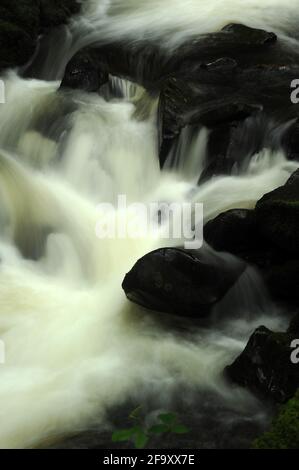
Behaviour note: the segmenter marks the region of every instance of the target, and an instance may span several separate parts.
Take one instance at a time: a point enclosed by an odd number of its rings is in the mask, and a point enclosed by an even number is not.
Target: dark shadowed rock
[[[228,130],[230,142],[243,143],[241,127],[238,123],[244,121],[247,117],[252,116],[252,122],[262,121],[262,115],[265,121],[270,118],[282,123],[286,123],[299,116],[299,106],[292,103],[290,99],[290,84],[292,80],[299,76],[299,65],[274,65],[270,64],[256,65],[244,68],[231,59],[222,58],[210,63],[203,63],[196,68],[188,79],[183,76],[173,76],[164,83],[160,96],[159,113],[160,159],[162,167],[171,147],[176,144],[177,138],[184,126],[199,124],[214,129],[222,125],[231,125]],[[252,136],[252,146],[248,145],[243,152],[248,148],[248,156],[259,150],[262,143],[260,130],[257,132],[257,140]],[[296,145],[297,134],[294,130],[288,140],[292,146]],[[228,160],[233,161],[235,157],[228,154],[224,157]],[[213,159],[209,163],[214,164]]]
[[[204,61],[212,62],[222,57],[229,57],[244,65],[249,65],[257,62],[260,57],[271,55],[273,49],[278,39],[274,33],[252,28],[242,24],[229,24],[220,31],[193,38],[182,45],[175,50],[175,56],[170,61],[178,70],[178,65],[186,66],[186,64],[196,63]]]
[[[290,323],[289,327],[287,331],[289,334],[294,336],[299,339],[299,313],[297,313],[292,319]]]
[[[148,254],[139,260],[125,278],[122,286],[129,300],[130,300],[149,309],[181,316],[201,318],[205,317],[210,313],[213,306],[222,299],[239,278],[246,266],[243,262],[237,260],[232,257],[226,258],[211,252],[198,251],[173,248],[166,248],[157,250]]]
[[[0,11],[0,71],[6,68],[20,66],[29,61],[35,50],[39,35],[45,33],[50,29],[66,22],[72,14],[79,12],[80,8],[80,4],[74,0],[1,0]]]
[[[144,86],[150,90],[159,90],[165,79],[171,75],[185,75],[189,77],[193,74],[193,70],[202,62],[207,60],[211,63],[224,55],[228,55],[233,58],[249,57],[251,53],[261,50],[269,52],[269,47],[276,43],[276,34],[250,28],[243,25],[229,25],[221,31],[197,37],[187,41],[170,53],[167,49],[163,48],[158,44],[148,41],[118,41],[90,47],[80,52],[80,55],[84,54],[88,59],[88,69],[98,70],[101,75],[106,73],[128,79]],[[73,66],[77,68],[80,57],[74,56],[68,67],[69,74]]]
[[[290,127],[285,134],[283,140],[283,146],[286,152],[288,158],[292,160],[299,160],[299,120],[296,120]]]
[[[167,71],[166,63],[167,59],[165,55],[158,46],[149,42],[141,42],[128,43],[120,42],[109,43],[96,47],[92,46],[84,49],[75,54],[67,66],[65,75],[62,84],[63,87],[70,87],[90,91],[86,85],[85,75],[87,74],[91,77],[86,80],[96,84],[104,84],[108,77],[108,74],[132,81],[144,86],[150,90],[159,90],[160,83]],[[91,86],[91,91],[94,91],[95,86]]]
[[[298,364],[292,363],[291,356],[293,349],[291,346],[292,339],[298,337],[292,333],[274,333],[262,325],[252,335],[245,349],[232,365],[228,366],[225,370],[226,375],[234,382],[240,385],[248,388],[252,391],[280,403],[285,402],[294,395],[299,386],[299,369]]]
[[[284,259],[277,252],[276,247],[264,239],[259,232],[257,223],[254,211],[243,209],[232,209],[221,214],[206,224],[204,228],[204,238],[207,243],[217,251],[222,251],[231,253],[243,259],[247,262],[255,265],[262,269],[267,281],[267,270],[272,268],[273,264]]]
[[[61,88],[65,88],[78,89],[89,92],[95,92],[108,81],[108,73],[102,70],[101,62],[98,60],[98,56],[93,49],[87,48],[76,54],[67,65],[63,79],[61,84]]]
[[[255,211],[260,231],[265,238],[285,252],[291,253],[295,255],[299,255],[299,171],[296,171],[285,185],[267,194],[257,203]]]
[[[254,211],[243,209],[233,209],[221,214],[206,224],[204,228],[204,237],[207,242],[211,246],[218,251],[228,251],[235,254],[239,254],[248,250],[250,245],[255,249],[259,240],[254,212]]]
[[[273,298],[278,300],[282,300],[288,303],[297,302],[299,301],[299,259],[282,262],[281,264],[275,264],[269,268],[265,275],[265,280],[268,288]]]

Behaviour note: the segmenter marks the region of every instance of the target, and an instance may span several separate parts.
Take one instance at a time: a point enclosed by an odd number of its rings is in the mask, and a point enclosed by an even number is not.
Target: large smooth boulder
[[[122,286],[128,299],[149,309],[185,317],[203,318],[208,315],[215,304],[220,301],[236,282],[246,268],[246,264],[230,256],[221,256],[214,253],[202,250],[187,250],[175,248],[164,248],[152,252],[140,259],[125,277]]]
[[[299,387],[299,366],[291,361],[291,355],[294,350],[291,346],[292,340],[299,338],[299,332],[295,326],[286,333],[274,333],[264,326],[260,326],[252,335],[245,349],[233,363],[224,370],[227,377],[234,382],[249,389],[258,394],[279,403],[284,403],[294,395]]]

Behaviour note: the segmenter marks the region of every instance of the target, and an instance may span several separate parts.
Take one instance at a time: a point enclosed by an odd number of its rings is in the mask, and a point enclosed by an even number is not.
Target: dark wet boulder
[[[6,68],[20,66],[29,61],[35,50],[39,35],[44,33],[50,29],[66,22],[70,16],[80,10],[80,4],[74,0],[1,0],[0,11],[0,71]]]
[[[228,378],[237,384],[245,387],[261,396],[265,397],[279,403],[284,403],[294,395],[299,387],[299,366],[291,361],[291,356],[294,350],[291,346],[292,341],[297,338],[297,334],[291,333],[274,333],[262,325],[252,335],[245,349],[231,366],[226,367],[225,373]]]
[[[211,252],[200,250],[186,250],[175,248],[167,248],[157,250],[148,254],[139,260],[125,278],[122,286],[129,300],[152,310],[178,315],[184,317],[204,318],[210,313],[213,306],[223,298],[236,282],[246,268],[246,264],[230,256],[221,256]]]
[[[269,290],[269,291],[274,299],[281,300],[290,303],[299,301],[299,292],[298,288],[299,284],[299,259],[295,260],[290,260],[271,266],[265,274],[265,281]]]
[[[229,57],[237,61],[243,65],[250,65],[257,62],[261,57],[265,57],[265,61],[278,41],[277,37],[274,33],[252,28],[242,24],[229,24],[219,31],[195,37],[178,47],[175,51],[174,57],[169,62],[176,65],[168,68],[175,68],[186,67],[186,63],[189,64],[203,62],[212,62],[222,57]]]
[[[35,48],[35,44],[30,35],[24,30],[12,23],[4,22],[0,19],[0,70],[21,65],[28,60],[33,55]]]
[[[141,40],[137,41],[115,41],[89,47],[87,51],[80,51],[79,54],[84,53],[89,59],[88,69],[92,68],[98,70],[100,74],[106,73],[131,80],[144,86],[150,90],[156,91],[160,89],[164,80],[172,75],[191,77],[200,63],[208,61],[212,62],[228,54],[231,57],[244,57],[247,53],[260,50],[268,51],[270,45],[274,44],[277,39],[275,34],[250,28],[243,25],[229,25],[220,31],[192,38],[171,51],[154,42]],[[69,72],[72,66],[79,62],[76,54],[68,66]],[[210,83],[213,84],[213,77],[210,73]],[[226,59],[233,62],[233,59]]]
[[[297,117],[299,113],[299,105],[291,102],[291,92],[290,85],[295,78],[299,75],[299,64],[269,64],[261,63],[240,70],[239,79],[239,83],[244,94],[257,99],[262,103],[264,111],[271,116],[286,122]]]
[[[214,177],[222,175],[237,175],[241,172],[247,169],[253,155],[265,148],[276,149],[280,146],[280,140],[279,136],[284,134],[285,126],[274,125],[264,114],[260,112],[244,120],[238,121],[234,121],[216,126],[211,129],[208,139],[206,158],[204,162],[204,168],[200,176],[198,184],[202,184]]]
[[[96,92],[103,85],[108,82],[108,73],[102,70],[102,66],[101,62],[98,58],[98,54],[92,48],[86,48],[75,55],[67,65],[63,79],[61,84],[61,88],[79,89],[88,92]]]
[[[92,76],[92,82],[104,83],[103,79],[108,77],[108,75],[116,76],[137,83],[154,92],[158,90],[167,72],[166,64],[167,60],[165,53],[156,45],[150,42],[136,41],[138,42],[122,42],[124,41],[104,44],[99,46],[91,46],[76,53],[67,66],[62,86],[68,86],[73,83],[75,88],[81,88],[88,91],[84,79],[84,73]]]
[[[0,70],[9,67],[21,65],[27,61],[34,53],[39,27],[39,7],[38,0],[2,0],[0,8]]]
[[[160,161],[162,167],[170,150],[176,143],[181,130],[188,125],[202,125],[214,130],[221,126],[231,124],[227,131],[232,143],[243,143],[241,125],[245,120],[257,123],[271,119],[281,124],[290,122],[299,116],[299,105],[293,104],[290,99],[290,84],[292,80],[299,76],[299,65],[293,65],[265,64],[242,67],[231,58],[221,58],[211,63],[200,63],[187,78],[183,75],[178,74],[169,78],[165,81],[160,95],[159,118]],[[257,126],[258,141],[251,135],[252,145],[247,145],[249,154],[259,150],[262,143],[261,132]],[[296,146],[296,132],[293,132],[289,140],[291,145]],[[228,154],[225,158],[231,162],[235,159]],[[280,147],[281,143],[277,142],[276,149]],[[209,164],[215,165],[212,159]],[[240,145],[234,147],[240,149]],[[236,126],[239,120],[240,125]]]
[[[256,206],[255,212],[260,232],[264,237],[283,251],[295,255],[299,255],[299,170],[292,175],[292,176],[285,185],[263,196]]]
[[[219,156],[214,158],[206,163],[198,181],[198,186],[205,183],[214,177],[234,174],[235,167],[236,163],[233,159],[226,155],[220,154]]]
[[[205,241],[217,251],[227,251],[237,255],[239,255],[244,252],[245,253],[250,250],[256,250],[259,240],[254,211],[243,209],[233,209],[223,213],[207,223],[204,228],[204,235]]]
[[[226,59],[219,61],[217,67],[213,64],[203,65],[199,73],[191,79],[187,80],[183,78],[172,77],[165,82],[160,95],[159,108],[159,129],[160,163],[162,168],[171,148],[176,142],[183,128],[190,125],[199,125],[213,128],[232,123],[239,120],[243,120],[250,116],[259,112],[262,110],[262,105],[257,101],[241,95],[238,91],[238,86],[232,79],[227,76],[227,70]],[[211,80],[205,76],[211,74],[212,69],[215,76],[214,82],[220,81],[218,85],[204,82]],[[224,70],[220,68],[220,63],[223,64]]]
[[[285,255],[279,252],[276,247],[264,238],[260,233],[254,211],[245,209],[232,209],[218,215],[215,219],[208,221],[204,227],[204,239],[211,247],[217,251],[229,252],[258,267],[262,270],[266,283],[268,273],[276,263],[281,263],[285,261]]]

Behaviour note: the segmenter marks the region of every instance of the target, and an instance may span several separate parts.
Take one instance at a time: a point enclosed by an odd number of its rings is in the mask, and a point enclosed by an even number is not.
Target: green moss
[[[257,449],[299,449],[299,390],[293,399],[291,399],[287,404],[282,407],[278,416],[274,421],[270,430],[254,442],[253,447]]]

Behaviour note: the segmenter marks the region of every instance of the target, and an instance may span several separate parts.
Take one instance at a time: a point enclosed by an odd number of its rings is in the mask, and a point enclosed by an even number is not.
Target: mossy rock
[[[287,404],[282,407],[280,412],[272,424],[271,429],[259,438],[253,442],[253,447],[256,449],[299,449],[299,390],[293,399],[291,399]]]

